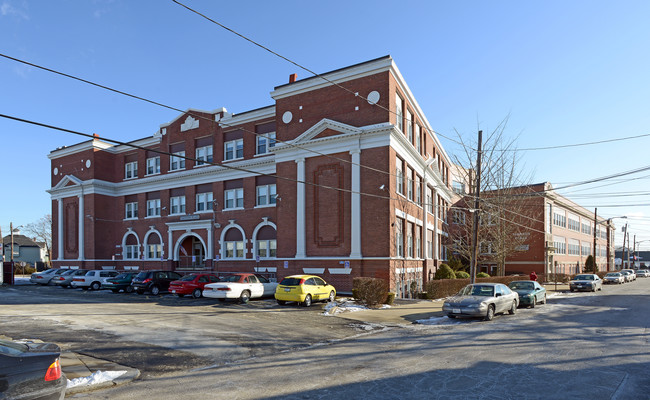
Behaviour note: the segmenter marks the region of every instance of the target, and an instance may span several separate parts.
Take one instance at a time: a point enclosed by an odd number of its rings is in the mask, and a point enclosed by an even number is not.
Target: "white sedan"
[[[237,273],[224,277],[220,282],[204,285],[203,296],[209,298],[216,298],[222,301],[226,299],[238,299],[242,303],[247,303],[250,298],[258,298],[267,296],[272,297],[278,284],[277,282],[271,282],[266,278],[262,276],[250,273]]]

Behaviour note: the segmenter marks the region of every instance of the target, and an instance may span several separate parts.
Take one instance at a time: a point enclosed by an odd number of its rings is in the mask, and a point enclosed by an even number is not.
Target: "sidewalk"
[[[77,385],[66,389],[66,396],[79,393],[121,385],[130,382],[139,377],[140,373],[138,369],[128,367],[111,362],[71,352],[62,352],[60,358],[62,370],[69,381],[68,385],[73,384]]]
[[[442,311],[442,307],[444,299],[436,300],[399,300],[391,308],[381,309],[367,310],[338,314],[337,316],[344,318],[363,322],[387,325],[395,325],[414,324],[418,320],[426,319],[434,317],[441,317],[445,315]],[[543,285],[546,289],[548,294],[569,291],[569,284],[561,284],[557,283],[557,290],[555,284],[547,284]]]

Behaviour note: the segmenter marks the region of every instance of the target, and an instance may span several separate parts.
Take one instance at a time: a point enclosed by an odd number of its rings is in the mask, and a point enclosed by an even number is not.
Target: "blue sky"
[[[186,4],[312,70],[321,73],[391,54],[434,129],[444,136],[455,137],[457,131],[468,140],[475,138],[478,127],[488,132],[509,114],[507,134],[518,139],[518,148],[554,146],[649,134],[650,49],[649,1],[342,1],[316,2],[294,1],[248,1],[226,2],[183,0]],[[0,53],[38,64],[185,110],[191,108],[211,110],[224,107],[235,113],[273,104],[268,92],[287,81],[292,72],[303,78],[310,74],[201,18],[169,0],[68,0],[54,1],[0,0]],[[0,113],[126,141],[152,135],[161,124],[173,120],[179,113],[0,58]],[[0,225],[5,235],[12,220],[14,225],[29,224],[52,211],[48,193],[51,166],[46,154],[59,146],[77,143],[82,138],[0,118],[0,169],[5,187],[0,202]],[[591,146],[524,152],[522,161],[535,182],[549,181],[558,186],[648,166],[650,137]],[[650,195],[632,195],[648,190],[648,172],[562,191],[567,197],[605,217],[627,215],[631,233],[636,235],[642,249],[650,249],[650,205]],[[441,138],[448,153],[459,152],[456,144]],[[622,242],[620,227],[626,220],[618,220],[617,244]]]

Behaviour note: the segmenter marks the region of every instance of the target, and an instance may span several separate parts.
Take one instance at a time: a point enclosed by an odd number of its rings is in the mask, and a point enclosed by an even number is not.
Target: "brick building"
[[[420,287],[446,254],[441,244],[451,197],[448,157],[391,57],[387,56],[298,81],[293,74],[289,83],[275,87],[271,94],[273,105],[232,115],[223,108],[212,111],[189,110],[168,123],[161,125],[154,135],[122,145],[112,145],[97,139],[54,150],[50,155],[52,169],[53,262],[56,267],[177,270],[182,271],[258,271],[281,277],[297,273],[316,273],[334,284],[339,291],[350,292],[353,276],[385,277],[400,297],[409,296],[412,287]]]
[[[510,206],[500,207],[506,211],[500,213],[494,218],[482,218],[485,230],[496,229],[498,223],[513,224],[521,228],[506,240],[515,241],[517,249],[505,259],[505,274],[527,274],[531,272],[553,274],[551,273],[574,274],[583,271],[587,257],[594,254],[594,239],[596,243],[596,263],[599,270],[614,270],[614,240],[615,228],[612,220],[595,217],[593,213],[554,191],[552,185],[549,182],[507,189]],[[471,218],[465,198],[455,203],[450,226],[451,232],[457,230]],[[493,260],[491,245],[485,241],[480,245],[479,270],[493,275],[497,273],[496,264]],[[481,194],[483,207],[488,210],[497,194],[489,191]],[[490,212],[483,210],[482,215]]]

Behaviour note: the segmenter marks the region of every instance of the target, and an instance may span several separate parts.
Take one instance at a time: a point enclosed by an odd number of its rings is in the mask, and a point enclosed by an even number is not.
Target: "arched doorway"
[[[198,237],[192,234],[179,238],[179,241],[177,246],[176,257],[179,262],[178,267],[180,269],[200,269],[205,268],[205,261],[206,249],[202,240]]]

